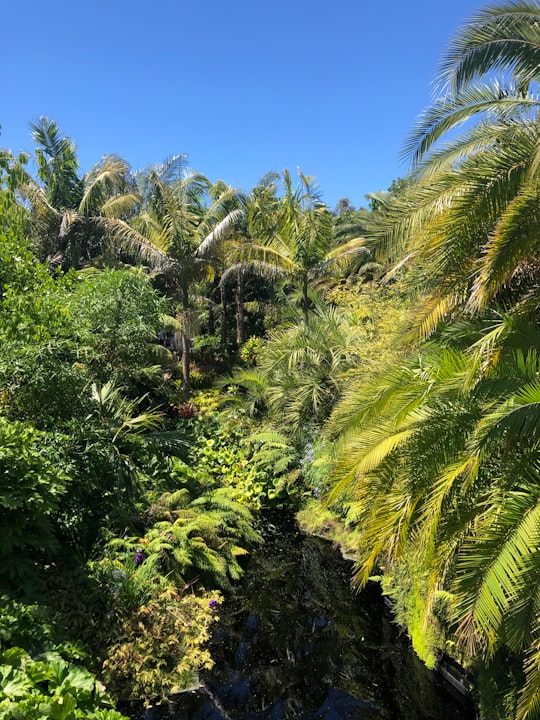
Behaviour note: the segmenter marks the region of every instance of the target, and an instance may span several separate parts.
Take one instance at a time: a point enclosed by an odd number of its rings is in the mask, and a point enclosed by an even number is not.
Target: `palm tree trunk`
[[[226,292],[225,283],[221,282],[220,287],[221,314],[221,344],[222,348],[225,348],[227,341],[227,315],[226,296]]]
[[[214,309],[212,301],[209,301],[208,310],[208,334],[212,337],[215,333],[215,326]]]
[[[236,336],[238,349],[243,345],[245,338],[245,322],[244,299],[244,288],[245,282],[243,273],[240,269],[237,276],[236,297],[236,317],[237,331]]]
[[[182,302],[183,315],[182,320],[182,376],[183,380],[182,389],[182,398],[185,402],[189,400],[190,394],[190,366],[191,342],[188,319],[189,304],[188,285],[187,281],[184,277],[181,282]]]

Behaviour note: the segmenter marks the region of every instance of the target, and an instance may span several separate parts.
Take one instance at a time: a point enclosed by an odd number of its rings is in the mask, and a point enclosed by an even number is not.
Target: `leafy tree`
[[[87,410],[84,404],[84,388],[93,382],[120,381],[133,395],[144,381],[144,370],[156,363],[155,342],[160,325],[162,304],[146,277],[127,271],[109,271],[88,276],[68,276],[57,282],[48,277],[44,267],[34,264],[30,257],[23,276],[26,283],[22,288],[16,275],[6,284],[2,306],[4,321],[1,329],[0,376],[3,389],[6,394],[6,411],[14,418],[31,420],[41,427],[53,427],[74,417],[82,417]]]
[[[24,208],[16,203],[14,195],[11,191],[0,189],[0,251],[1,255],[0,272],[0,285],[3,293],[10,288],[15,288],[19,294],[34,278],[36,270],[34,257],[29,243],[25,238],[25,233],[28,220],[28,215]]]
[[[12,269],[9,278],[4,278],[1,302],[3,321],[0,330],[0,412],[6,423],[28,423],[28,432],[45,431],[40,434],[44,466],[54,464],[66,487],[64,492],[58,489],[49,500],[63,498],[46,516],[54,540],[60,539],[72,549],[78,545],[83,552],[93,543],[100,527],[118,516],[132,500],[134,483],[148,459],[149,449],[142,435],[155,430],[159,419],[151,408],[151,398],[134,400],[147,385],[144,372],[154,360],[152,351],[160,321],[161,303],[146,277],[129,271],[109,271],[86,277],[67,275],[57,281],[53,280],[44,266],[35,262],[24,241],[10,236],[5,268]],[[45,491],[48,484],[39,485],[38,465],[19,481],[22,493],[31,496],[31,488],[24,489],[26,481]],[[159,455],[175,452],[173,437],[160,432]],[[32,532],[23,526],[19,531],[31,544]],[[48,533],[43,529],[42,547],[48,548]],[[122,390],[112,384],[120,378],[125,382]],[[24,445],[12,452],[25,457]],[[11,520],[16,523],[19,511],[14,507]],[[6,539],[6,553],[16,553]],[[40,555],[36,571],[46,560]],[[159,452],[156,438],[152,452]],[[29,570],[21,560],[21,572]],[[44,513],[46,504],[43,498],[40,502]],[[157,366],[162,383],[162,368]],[[36,509],[36,522],[41,521]]]
[[[125,387],[134,386],[144,387],[144,374],[150,368],[157,365],[160,382],[162,379],[161,364],[170,364],[171,360],[165,349],[156,344],[157,334],[162,325],[166,303],[152,287],[147,277],[142,273],[129,271],[108,270],[80,276],[83,280],[74,280],[67,283],[70,322],[73,326],[74,337],[78,344],[79,359],[88,378],[103,383],[112,381]]]

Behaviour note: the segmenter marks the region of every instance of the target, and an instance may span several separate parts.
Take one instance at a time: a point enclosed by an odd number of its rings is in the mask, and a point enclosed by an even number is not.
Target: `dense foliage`
[[[308,532],[327,534],[356,559],[356,585],[379,581],[421,659],[433,667],[445,652],[465,666],[476,686],[481,718],[540,718],[540,423],[538,103],[540,7],[518,0],[483,9],[455,36],[442,62],[437,94],[405,143],[412,170],[358,211],[344,198],[331,213],[310,176],[271,173],[247,194],[187,170],[182,155],[133,176],[126,161],[111,155],[81,175],[75,145],[46,117],[33,124],[34,156],[0,154],[0,718],[118,719],[113,700],[156,697],[188,686],[213,662],[205,644],[223,598],[242,575],[251,548],[262,541],[254,522],[261,507],[292,507]]]

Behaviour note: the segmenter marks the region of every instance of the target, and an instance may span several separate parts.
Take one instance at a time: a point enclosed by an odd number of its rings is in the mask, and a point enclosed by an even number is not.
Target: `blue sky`
[[[300,168],[317,179],[327,203],[332,207],[340,197],[349,197],[354,206],[365,204],[364,194],[386,188],[407,170],[398,153],[416,117],[430,101],[432,84],[441,54],[458,26],[485,4],[469,0],[438,1],[314,0],[227,0],[158,0],[143,3],[138,0],[95,0],[91,3],[62,0],[6,0],[0,12],[3,33],[0,54],[0,145],[15,151],[32,149],[28,123],[43,114],[55,119],[63,131],[77,142],[82,169],[87,171],[104,153],[119,153],[137,170],[176,153],[188,153],[190,165],[213,180],[222,179],[247,191],[268,171]]]

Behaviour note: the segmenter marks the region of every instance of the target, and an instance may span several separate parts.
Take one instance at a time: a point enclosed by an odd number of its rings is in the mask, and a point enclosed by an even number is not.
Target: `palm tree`
[[[378,376],[352,384],[336,409],[329,427],[337,439],[333,498],[345,505],[361,536],[356,580],[364,584],[376,565],[384,566],[392,595],[400,602],[415,643],[427,656],[432,651],[420,637],[433,622],[438,602],[445,601],[452,631],[464,652],[480,661],[495,687],[499,652],[520,660],[523,676],[515,708],[502,702],[511,674],[506,673],[497,705],[490,707],[486,696],[481,697],[482,716],[540,718],[540,600],[538,420],[540,343],[537,329],[540,207],[538,96],[540,44],[540,8],[535,3],[503,2],[476,15],[455,38],[442,64],[441,83],[444,93],[420,119],[406,147],[414,165],[404,185],[379,208],[378,250],[398,268],[410,264],[409,277],[427,287],[428,301],[415,326],[414,340],[434,335],[436,342],[422,345],[398,367],[385,368]],[[401,588],[396,579],[406,577],[410,590]],[[464,122],[466,129],[457,135],[456,128]]]
[[[315,306],[310,324],[298,323],[296,318],[270,331],[255,368],[239,369],[230,377],[223,380],[223,385],[237,385],[255,412],[265,403],[267,421],[275,428],[285,432],[295,439],[301,439],[306,425],[320,425],[327,417],[342,391],[347,371],[357,362],[359,351],[358,342],[359,334],[353,318],[321,303]]]
[[[384,566],[388,591],[407,608],[405,618],[415,646],[428,660],[436,649],[425,645],[426,632],[436,619],[437,605],[444,596],[452,630],[466,655],[483,662],[489,673],[496,668],[495,655],[504,648],[522,660],[526,681],[520,693],[519,718],[538,717],[535,707],[540,697],[540,680],[537,663],[540,644],[540,523],[538,403],[540,399],[540,342],[533,319],[525,322],[505,315],[487,332],[482,328],[468,328],[479,339],[465,351],[450,344],[427,347],[420,357],[411,356],[401,367],[384,368],[377,376],[349,386],[331,419],[330,430],[338,437],[331,499],[347,504],[349,521],[355,524],[360,540],[355,582],[365,584],[376,566]],[[396,581],[404,564],[408,569],[407,591]],[[531,336],[536,338],[534,349],[527,341]]]
[[[417,334],[424,336],[432,332],[441,319],[458,310],[474,315],[483,312],[493,300],[503,300],[510,294],[526,295],[526,286],[535,285],[537,280],[536,259],[540,249],[538,242],[538,149],[540,145],[538,115],[540,101],[536,93],[539,74],[536,61],[540,52],[539,7],[534,4],[523,2],[505,2],[482,11],[465,26],[452,43],[442,63],[441,86],[443,92],[420,118],[405,147],[405,152],[413,158],[413,168],[404,188],[385,209],[385,221],[379,231],[379,250],[396,261],[412,260],[429,281],[431,298],[417,324]],[[466,130],[456,135],[455,129],[464,122]]]
[[[138,242],[141,252],[161,274],[165,281],[166,289],[172,298],[179,301],[181,321],[183,396],[186,401],[190,393],[190,369],[192,328],[194,321],[191,292],[194,284],[204,279],[213,278],[214,272],[212,264],[201,251],[201,246],[206,240],[206,245],[210,244],[213,236],[219,238],[221,229],[236,217],[236,211],[231,209],[231,203],[235,203],[236,191],[225,185],[212,195],[210,182],[203,175],[184,170],[185,156],[175,156],[165,163],[150,168],[141,174],[138,179],[143,199],[142,211],[131,225],[139,235],[133,240]]]
[[[288,277],[300,291],[304,323],[307,324],[310,303],[308,290],[310,279],[319,267],[330,247],[331,239],[331,215],[321,201],[312,179],[300,173],[300,184],[294,189],[289,171],[283,171],[284,196],[280,198],[276,195],[274,182],[264,188],[258,188],[252,194],[248,219],[249,235],[253,240],[238,247],[238,258],[241,263],[249,263],[260,272],[275,276],[279,274]]]
[[[217,182],[212,189],[212,194],[217,198],[221,193],[226,192],[228,199],[224,207],[227,211],[225,216],[202,242],[197,251],[198,256],[209,259],[219,275],[219,281],[214,288],[219,290],[220,299],[221,325],[220,331],[222,348],[226,348],[228,337],[228,325],[227,286],[232,277],[236,283],[235,295],[236,315],[236,341],[239,348],[244,342],[244,296],[246,265],[235,263],[234,249],[245,241],[248,235],[247,226],[247,208],[249,204],[249,197],[237,191],[232,191],[222,182]]]
[[[299,292],[304,324],[308,326],[311,303],[310,286],[313,280],[327,268],[330,261],[335,262],[339,258],[344,258],[353,251],[363,252],[363,241],[356,239],[332,251],[332,216],[322,201],[314,181],[299,170],[300,184],[294,188],[289,171],[284,171],[283,178],[284,193],[281,197],[277,195],[274,183],[256,188],[250,199],[248,221],[250,241],[239,245],[235,253],[238,262],[251,267],[256,271],[274,277],[278,274],[292,282]]]
[[[119,157],[112,155],[105,156],[87,174],[79,175],[79,165],[74,142],[69,138],[63,136],[55,122],[45,117],[40,117],[36,123],[31,124],[33,141],[38,145],[35,152],[38,180],[34,179],[27,172],[18,189],[30,204],[34,223],[34,238],[40,257],[49,262],[50,267],[80,267],[111,251],[114,257],[118,255],[118,243],[124,245],[126,241],[126,227],[122,220],[131,215],[139,200],[130,173],[129,165]]]

